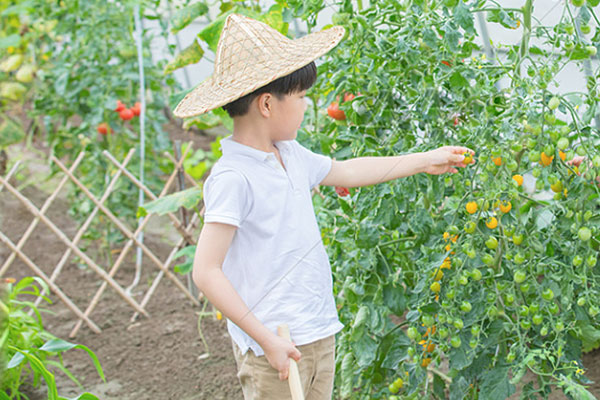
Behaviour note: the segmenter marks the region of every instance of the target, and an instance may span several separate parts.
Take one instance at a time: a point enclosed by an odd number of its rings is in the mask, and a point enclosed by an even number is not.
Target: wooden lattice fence
[[[191,143],[179,158],[166,154],[174,164],[174,168],[166,181],[162,190],[158,195],[154,193],[128,170],[127,166],[136,151],[132,149],[120,163],[110,152],[104,151],[103,156],[118,169],[100,197],[93,194],[75,174],[86,153],[81,151],[70,167],[65,166],[60,160],[52,155],[51,160],[62,172],[63,176],[53,191],[39,208],[10,182],[19,167],[18,161],[5,176],[0,176],[0,191],[7,190],[22,203],[34,217],[25,231],[16,243],[11,240],[8,234],[0,229],[0,242],[10,250],[9,255],[4,261],[0,260],[0,277],[5,276],[16,258],[20,259],[33,273],[44,281],[52,292],[63,302],[76,318],[70,337],[74,337],[84,322],[93,332],[100,333],[101,329],[92,318],[92,313],[96,308],[103,293],[109,286],[132,310],[131,323],[141,314],[148,317],[147,306],[162,279],[166,276],[194,305],[199,305],[199,299],[192,286],[181,281],[183,279],[172,272],[172,265],[178,250],[194,243],[193,237],[200,221],[195,213],[188,222],[186,215],[182,214],[183,223],[173,212],[167,214],[180,237],[166,258],[162,260],[140,240],[140,233],[144,232],[153,214],[145,215],[134,230],[105,205],[119,179],[127,179],[143,191],[149,200],[158,200],[173,190],[178,177],[183,178],[192,186],[196,186],[197,182],[185,172],[182,166],[188,150],[192,148]],[[87,198],[91,200],[95,206],[71,239],[46,215],[49,209],[69,181],[77,186]],[[126,241],[113,265],[105,265],[93,259],[94,255],[83,250],[80,244],[81,240],[100,212],[124,235]],[[136,300],[129,291],[114,280],[115,275],[124,262],[131,248],[140,247],[143,253],[159,271],[152,283],[144,293],[140,301]],[[60,273],[72,256],[76,256],[93,272],[101,284],[84,310],[67,296],[60,285]],[[27,246],[33,233],[40,222],[49,228],[67,248],[56,265],[40,267],[27,254]],[[50,276],[43,271],[53,270]]]

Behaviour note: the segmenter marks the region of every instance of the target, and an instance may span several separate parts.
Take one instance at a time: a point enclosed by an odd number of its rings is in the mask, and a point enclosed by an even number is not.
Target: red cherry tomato
[[[117,100],[117,105],[114,111],[119,112],[120,112],[127,108],[126,107],[120,100]]]
[[[106,122],[101,122],[97,127],[97,132],[100,134],[105,135],[109,133],[110,132],[110,128]]]
[[[346,118],[344,111],[339,109],[339,105],[338,102],[332,102],[327,109],[327,112],[330,117],[336,120],[345,120]]]
[[[119,115],[121,119],[125,121],[130,120],[134,117],[134,113],[131,109],[127,109],[127,108],[120,111]]]

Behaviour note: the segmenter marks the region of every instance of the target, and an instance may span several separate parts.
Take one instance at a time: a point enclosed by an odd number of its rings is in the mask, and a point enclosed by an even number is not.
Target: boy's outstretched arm
[[[263,350],[271,366],[279,371],[279,376],[282,380],[287,379],[289,367],[289,358],[299,361],[301,354],[292,343],[278,336],[263,325],[249,309],[222,271],[222,265],[237,228],[232,225],[217,223],[206,223],[201,232],[198,242],[193,265],[193,279],[198,288],[216,308],[257,342]]]
[[[456,146],[445,146],[431,151],[398,156],[382,157],[366,157],[356,158],[344,161],[334,161],[331,169],[320,185],[351,187],[367,186],[417,174],[423,172],[436,175],[451,172],[457,172],[456,167],[465,167],[463,153],[467,152],[473,154],[475,153],[466,147]]]

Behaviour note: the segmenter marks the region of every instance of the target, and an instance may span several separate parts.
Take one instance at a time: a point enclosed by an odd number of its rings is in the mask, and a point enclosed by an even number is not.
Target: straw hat
[[[195,116],[227,104],[275,80],[303,67],[335,47],[343,37],[345,32],[343,27],[337,26],[293,40],[289,39],[274,29],[263,23],[237,14],[232,14],[227,17],[217,48],[214,73],[185,96],[174,110],[174,115],[181,118]]]

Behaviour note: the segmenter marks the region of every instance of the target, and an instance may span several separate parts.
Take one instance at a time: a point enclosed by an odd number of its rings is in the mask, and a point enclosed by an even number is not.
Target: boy
[[[331,271],[312,206],[311,189],[317,185],[353,187],[366,186],[422,172],[437,174],[452,172],[463,165],[463,153],[472,151],[463,147],[445,147],[429,152],[393,157],[372,157],[338,161],[311,152],[294,141],[307,106],[303,96],[316,80],[315,59],[335,46],[343,36],[344,28],[336,27],[292,41],[262,23],[237,15],[227,17],[217,51],[214,75],[190,93],[175,109],[176,116],[191,116],[222,106],[234,119],[233,135],[221,141],[223,156],[214,166],[204,186],[205,224],[200,235],[194,262],[193,278],[199,289],[228,319],[228,324],[245,399],[288,399],[290,394],[286,381],[290,357],[298,362],[306,399],[331,399],[334,374],[334,335],[341,330],[333,297]],[[276,335],[277,326],[284,323],[289,326],[294,344]]]

